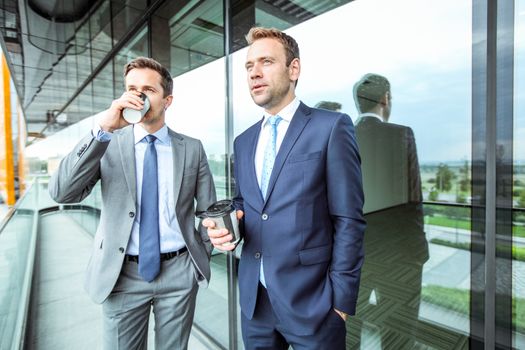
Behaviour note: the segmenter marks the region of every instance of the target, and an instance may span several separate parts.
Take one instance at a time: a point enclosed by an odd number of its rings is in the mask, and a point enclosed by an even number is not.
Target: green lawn
[[[435,214],[431,216],[429,215],[426,216],[427,224],[460,229],[471,230],[471,224],[470,220],[460,216],[456,218],[448,216],[444,216],[443,214]],[[525,226],[518,225],[514,225],[512,229],[514,237],[520,237],[525,238]]]
[[[434,238],[429,241],[432,243],[449,247],[470,251],[470,247],[471,247],[470,243],[466,242],[454,242],[438,238]],[[525,247],[517,247],[513,245],[512,248],[512,259],[519,261],[525,261]],[[507,256],[509,254],[511,247],[510,245],[497,244],[497,253],[503,256]]]
[[[433,285],[422,286],[421,297],[422,300],[432,304],[437,305],[464,315],[467,317],[469,316],[470,291],[465,289],[451,288]],[[512,321],[513,326],[517,332],[521,333],[525,332],[525,312],[522,311],[525,309],[525,298],[513,298]]]
[[[517,225],[513,226],[513,235],[517,237],[524,237],[525,239],[525,226],[515,226]]]
[[[471,228],[471,224],[469,220],[461,219],[455,219],[443,216],[439,216],[435,215],[437,216],[428,216],[427,219],[427,223],[431,225],[435,225],[440,226],[455,228],[470,230]]]

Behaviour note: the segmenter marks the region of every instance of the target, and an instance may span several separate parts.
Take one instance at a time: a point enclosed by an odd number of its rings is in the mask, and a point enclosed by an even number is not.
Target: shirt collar
[[[292,102],[291,102],[280,111],[276,114],[280,116],[283,120],[289,123],[290,123],[294,115],[300,104],[300,101],[296,96]],[[263,128],[266,125],[268,120],[272,115],[271,115],[265,111],[263,115],[264,117],[262,125]]]
[[[145,136],[149,135],[149,133],[139,124],[134,124],[133,129],[134,135],[134,139],[135,145],[143,140]],[[151,135],[154,135],[161,143],[168,144],[170,143],[170,141],[166,124],[163,127]]]
[[[365,113],[360,114],[359,119],[363,118],[364,117],[374,117],[378,119],[382,122],[383,122],[383,119],[377,114],[369,112]]]

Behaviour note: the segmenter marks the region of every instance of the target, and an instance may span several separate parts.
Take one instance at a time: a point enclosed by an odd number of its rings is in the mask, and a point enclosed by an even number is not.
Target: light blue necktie
[[[148,143],[144,158],[141,199],[141,213],[139,231],[139,273],[144,280],[149,282],[153,281],[160,271],[160,254],[159,231],[159,215],[158,184],[157,153],[155,147],[155,143],[156,137],[148,134],[145,138]]]
[[[261,177],[261,192],[264,198],[266,198],[267,191],[271,175],[274,165],[276,154],[277,127],[282,119],[280,116],[273,116],[268,118],[268,122],[270,125],[270,137],[266,146],[265,150],[262,170]]]
[[[262,170],[261,177],[261,191],[263,198],[266,198],[267,191],[276,156],[277,127],[279,123],[282,119],[280,116],[273,116],[268,119],[270,126],[270,137],[266,146],[265,150]],[[261,258],[260,271],[260,281],[263,286],[266,287],[266,284],[264,275],[263,258]]]

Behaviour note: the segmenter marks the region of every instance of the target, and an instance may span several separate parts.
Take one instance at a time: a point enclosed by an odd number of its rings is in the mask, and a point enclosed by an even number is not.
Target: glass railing
[[[9,213],[0,230],[0,349],[17,349],[23,347],[31,294],[31,285],[35,255],[35,248],[38,235],[37,229],[40,215],[59,210],[62,215],[66,215],[73,219],[89,234],[94,236],[98,225],[100,211],[102,207],[100,185],[96,186],[90,195],[82,203],[62,205],[53,201],[48,192],[48,177],[40,177],[35,179],[32,185]],[[211,265],[213,278],[208,288],[199,291],[194,324],[193,333],[201,342],[210,344],[213,348],[228,348],[228,301],[226,255],[222,254],[213,254]]]
[[[26,326],[34,262],[36,239],[38,191],[38,185],[34,184],[18,202],[16,206],[8,213],[0,229],[0,349],[17,349],[22,348]]]

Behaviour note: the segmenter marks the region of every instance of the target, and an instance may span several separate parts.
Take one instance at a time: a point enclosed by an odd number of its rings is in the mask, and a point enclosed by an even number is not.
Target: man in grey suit
[[[62,203],[76,203],[87,197],[97,182],[101,181],[103,207],[84,286],[92,300],[103,305],[104,349],[146,349],[149,314],[152,307],[155,318],[155,349],[186,349],[193,320],[198,285],[207,286],[210,276],[209,260],[212,248],[206,231],[195,228],[195,211],[205,211],[216,199],[213,181],[201,142],[168,129],[165,123],[165,111],[172,101],[173,82],[168,70],[153,59],[140,57],[128,63],[124,69],[126,90],[121,97],[113,101],[109,109],[97,115],[94,129],[62,161],[58,170],[50,180],[49,189],[52,199]],[[125,108],[140,110],[145,105],[139,94],[144,93],[150,101],[150,109],[138,124],[129,125],[121,115]]]

